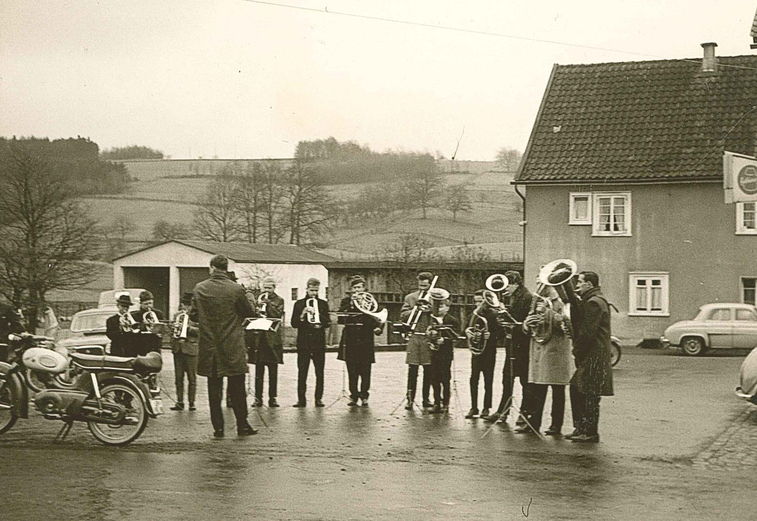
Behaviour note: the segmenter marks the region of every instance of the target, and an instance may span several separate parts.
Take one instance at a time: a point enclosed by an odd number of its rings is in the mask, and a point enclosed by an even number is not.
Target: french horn
[[[387,322],[388,315],[388,311],[386,308],[378,310],[379,305],[374,295],[366,291],[361,292],[356,292],[351,295],[351,299],[356,309],[364,314],[372,317],[378,321],[382,325]]]

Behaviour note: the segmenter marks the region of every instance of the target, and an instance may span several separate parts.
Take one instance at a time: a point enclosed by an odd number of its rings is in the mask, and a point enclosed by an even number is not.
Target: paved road
[[[730,354],[691,359],[658,351],[628,349],[615,373],[617,396],[602,400],[602,444],[587,446],[514,434],[508,426],[497,426],[484,437],[489,425],[462,417],[469,406],[467,387],[469,354],[457,351],[456,387],[450,415],[438,416],[395,409],[403,397],[405,371],[403,353],[378,353],[370,408],[350,408],[340,396],[343,376],[342,363],[328,355],[327,359],[326,409],[294,409],[296,369],[295,357],[288,355],[282,369],[279,400],[283,407],[250,414],[252,422],[262,428],[259,436],[212,440],[205,394],[201,394],[198,412],[171,412],[151,422],[141,439],[122,450],[100,446],[80,424],[63,444],[50,443],[59,425],[37,417],[19,424],[0,439],[0,489],[5,491],[6,503],[0,511],[2,520],[87,519],[95,520],[252,519],[525,519],[708,519],[756,519],[757,501],[752,490],[756,473],[757,408],[735,399],[733,388],[743,354]],[[162,376],[169,393],[173,376],[168,369]]]

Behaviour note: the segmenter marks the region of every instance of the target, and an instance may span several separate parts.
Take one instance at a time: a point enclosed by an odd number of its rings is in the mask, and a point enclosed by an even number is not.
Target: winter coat
[[[609,305],[598,287],[590,290],[582,295],[580,307],[580,318],[574,325],[573,353],[575,360],[576,370],[571,380],[571,385],[576,385],[579,391],[585,394],[594,394],[604,396],[613,396],[613,379],[611,363],[611,322]]]
[[[325,329],[330,326],[329,308],[328,304],[325,300],[318,298],[317,303],[320,322],[320,327],[316,327],[307,320],[307,317],[303,318],[302,315],[309,297],[305,297],[295,302],[293,308],[291,320],[291,326],[297,330],[297,339],[296,343],[298,352],[306,353],[316,351],[324,351],[326,346],[326,342]]]
[[[571,341],[562,328],[562,322],[568,318],[562,314],[563,308],[561,301],[557,300],[553,302],[553,309],[546,309],[543,314],[536,314],[539,318],[539,322],[530,328],[524,327],[531,335],[529,354],[528,382],[537,384],[568,385],[575,370],[571,349]]]
[[[530,337],[519,324],[512,328],[512,338],[507,350],[507,356],[514,359],[513,364],[514,374],[524,381],[528,378],[528,372],[530,341]],[[525,286],[520,285],[509,298],[508,310],[512,316],[516,321],[521,322],[527,317],[530,311],[533,296]]]
[[[457,338],[447,338],[445,337],[443,342],[439,345],[436,346],[436,350],[432,350],[431,353],[432,365],[442,365],[451,363],[454,356],[454,348],[457,342]],[[452,330],[455,336],[459,335],[459,322],[455,317],[448,313],[442,318],[441,326],[449,326]],[[431,324],[438,323],[438,319],[432,316],[431,319]]]
[[[258,364],[283,364],[283,344],[281,336],[283,327],[281,323],[277,331],[245,331],[245,337],[248,348],[248,359],[249,363]],[[272,292],[269,296],[265,314],[266,318],[277,319],[283,319],[284,313],[284,302],[283,298]]]
[[[375,334],[374,329],[381,326],[378,320],[363,313],[344,317],[344,327],[341,338],[338,359],[350,363],[375,363]],[[339,312],[359,313],[349,296],[341,299]]]
[[[242,325],[244,319],[253,316],[254,312],[247,298],[243,287],[231,281],[226,274],[215,272],[208,279],[197,284],[193,290],[192,306],[189,318],[199,323],[198,375],[212,377],[233,376],[247,373],[247,357]]]

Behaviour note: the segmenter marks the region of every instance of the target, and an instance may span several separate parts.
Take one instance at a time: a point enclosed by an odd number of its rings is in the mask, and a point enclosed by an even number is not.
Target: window
[[[748,309],[736,309],[736,321],[757,321],[757,315],[752,311]]]
[[[298,288],[292,288],[291,291],[291,300],[295,301],[298,300]]]
[[[669,316],[668,297],[668,273],[662,272],[638,272],[629,274],[629,316]]]
[[[736,203],[737,220],[736,229],[736,234],[757,234],[757,203],[753,202],[744,202],[740,203]]]
[[[631,193],[594,193],[592,202],[593,210],[593,225],[592,234],[596,236],[630,236],[631,198]]]
[[[731,320],[731,309],[727,308],[717,308],[712,310],[706,320],[721,321],[727,321]]]
[[[570,193],[569,208],[569,225],[591,225],[592,221],[591,214],[591,193]]]
[[[742,296],[741,301],[743,303],[754,305],[756,304],[757,296],[756,292],[757,288],[757,278],[741,277]]]

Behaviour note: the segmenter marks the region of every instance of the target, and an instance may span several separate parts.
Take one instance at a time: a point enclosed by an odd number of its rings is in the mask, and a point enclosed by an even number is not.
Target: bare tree
[[[277,215],[282,197],[282,191],[281,180],[283,175],[279,164],[274,162],[267,162],[263,168],[263,175],[261,181],[261,210],[266,228],[268,243],[271,244],[278,243],[285,233],[285,229],[276,225],[278,220]]]
[[[46,293],[54,289],[74,289],[94,279],[91,268],[85,261],[93,258],[95,253],[94,224],[80,205],[69,198],[70,190],[48,163],[19,147],[9,146],[0,151],[0,182],[4,188],[0,192],[0,210],[4,223],[0,245],[0,292],[16,306],[27,309],[29,329],[36,328],[38,314],[44,303]]]
[[[161,219],[154,223],[152,231],[152,238],[157,240],[166,241],[177,239],[188,239],[191,235],[190,231],[187,225],[183,223],[172,223]]]
[[[329,231],[333,215],[326,206],[329,202],[327,192],[312,170],[308,168],[301,161],[297,161],[287,170],[284,180],[284,201],[286,205],[285,210],[287,220],[286,224],[289,235],[289,243],[298,245],[307,240]]]
[[[243,227],[243,233],[247,242],[258,243],[259,225],[264,204],[264,193],[265,188],[263,167],[258,163],[254,163],[241,172],[234,172],[237,187],[234,193],[234,207],[239,212]]]
[[[517,150],[504,147],[497,151],[496,160],[500,168],[506,172],[514,172],[518,170],[522,156],[521,152]]]
[[[472,204],[469,196],[464,184],[457,184],[447,188],[444,199],[445,205],[445,209],[451,212],[453,216],[453,221],[456,221],[456,217],[459,212],[470,212],[472,209]]]
[[[423,220],[427,218],[427,209],[432,206],[433,202],[443,193],[444,187],[444,178],[431,157],[431,161],[422,169],[416,172],[414,176],[403,183],[408,198],[414,208],[421,208]]]
[[[221,172],[208,186],[205,193],[198,201],[194,219],[194,224],[198,234],[201,238],[220,242],[232,242],[240,239],[242,224],[239,214],[234,205],[234,195],[236,184],[234,177],[227,172]]]

